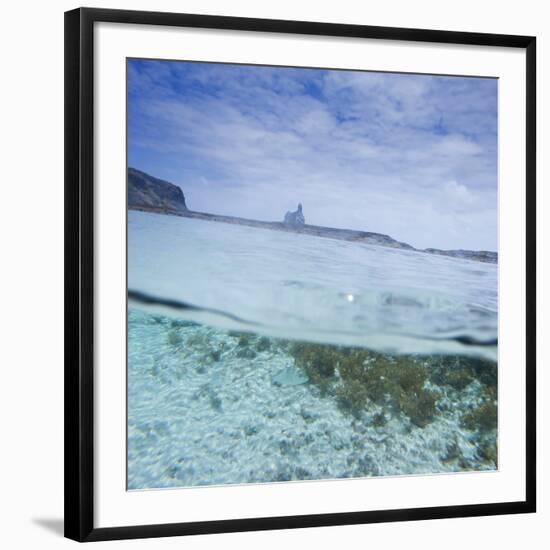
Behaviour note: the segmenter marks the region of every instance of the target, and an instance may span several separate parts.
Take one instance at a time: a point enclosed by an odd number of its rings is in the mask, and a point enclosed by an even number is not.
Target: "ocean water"
[[[128,489],[273,482],[372,476],[430,474],[497,469],[497,265],[357,243],[207,221],[130,211],[128,219]]]

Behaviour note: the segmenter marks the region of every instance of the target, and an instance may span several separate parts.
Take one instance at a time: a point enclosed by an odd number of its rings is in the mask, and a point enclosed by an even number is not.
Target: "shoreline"
[[[128,210],[132,210],[167,215],[198,219],[208,221],[253,227],[293,233],[311,235],[325,238],[370,244],[399,249],[482,262],[496,264],[498,263],[498,253],[489,251],[451,250],[444,250],[431,248],[425,249],[418,249],[406,243],[398,241],[387,235],[378,233],[305,224],[298,226],[289,225],[282,222],[270,222],[224,215],[211,214],[189,210],[178,210],[162,207],[139,205],[128,205]]]

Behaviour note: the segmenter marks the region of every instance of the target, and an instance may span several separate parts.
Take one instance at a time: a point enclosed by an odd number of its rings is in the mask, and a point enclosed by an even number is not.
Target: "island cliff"
[[[342,240],[359,242],[432,254],[462,258],[489,263],[497,263],[498,257],[496,252],[486,251],[454,250],[443,250],[431,248],[423,250],[417,249],[406,243],[400,242],[387,235],[378,233],[313,225],[306,224],[301,203],[295,212],[287,212],[283,222],[271,222],[192,211],[187,208],[183,192],[180,187],[164,180],[159,179],[133,168],[128,168],[128,209],[174,215],[211,221],[297,233]]]
[[[133,168],[128,168],[128,208],[133,209],[153,211],[164,213],[182,213],[188,211],[185,201],[184,195],[180,187],[171,183],[151,176],[143,172]]]

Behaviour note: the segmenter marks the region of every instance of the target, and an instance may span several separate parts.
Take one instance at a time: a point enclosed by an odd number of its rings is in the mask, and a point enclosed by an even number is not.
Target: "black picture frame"
[[[78,541],[91,541],[325,526],[536,512],[536,376],[535,369],[536,347],[536,240],[535,227],[536,143],[536,37],[308,22],[136,11],[79,8],[65,13],[65,452],[65,536]],[[526,53],[526,231],[526,343],[526,474],[525,483],[526,497],[524,501],[482,504],[277,517],[253,517],[244,519],[99,528],[94,527],[94,446],[93,437],[94,397],[94,244],[93,157],[94,26],[96,22],[202,28],[407,41],[430,43],[491,46],[523,49]]]

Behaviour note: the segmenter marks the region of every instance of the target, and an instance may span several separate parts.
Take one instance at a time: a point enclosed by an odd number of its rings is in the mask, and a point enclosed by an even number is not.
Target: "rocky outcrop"
[[[466,259],[478,261],[486,263],[497,263],[498,259],[498,256],[496,252],[488,251],[474,251],[458,249],[459,250],[445,250],[429,248],[423,251],[432,254]]]
[[[296,211],[294,212],[289,211],[285,214],[284,223],[288,225],[295,226],[303,226],[305,223],[305,219],[302,210],[302,205],[303,204],[299,203]]]
[[[180,187],[171,183],[151,176],[143,172],[133,168],[128,168],[128,208],[140,210],[154,211],[164,213],[182,213],[187,211],[184,195]]]

